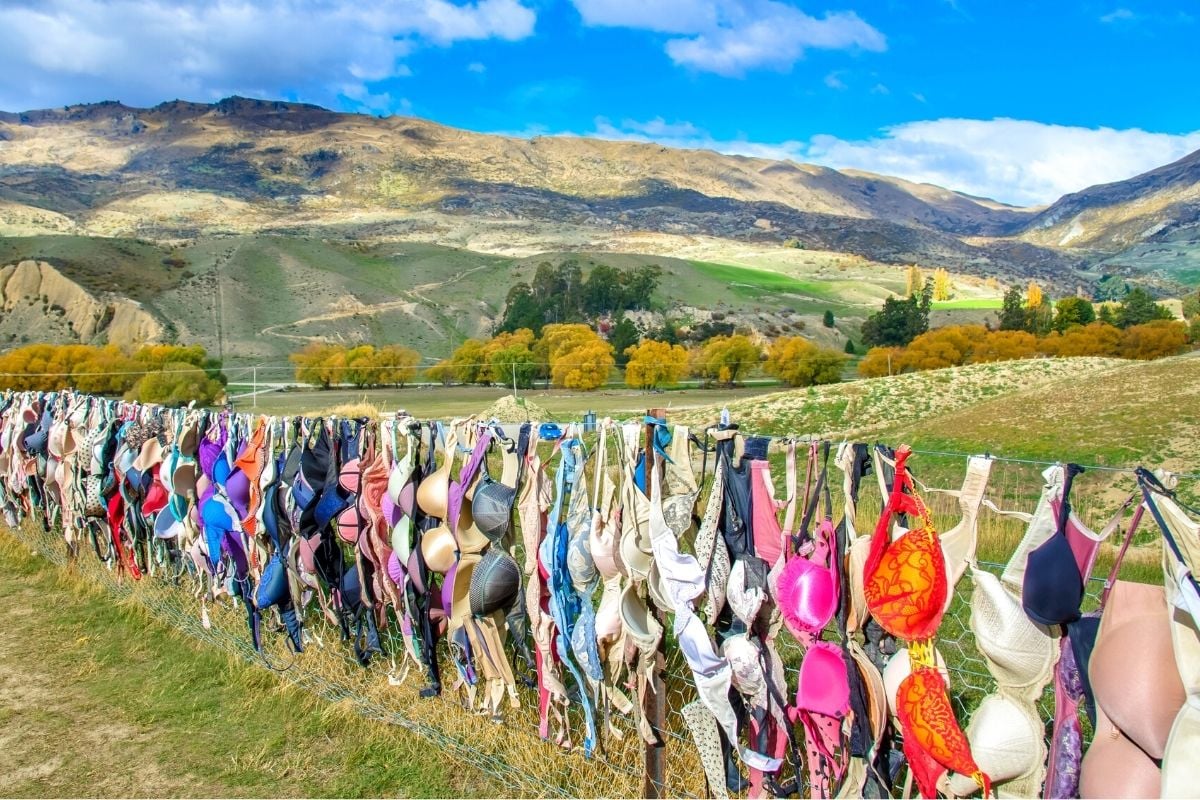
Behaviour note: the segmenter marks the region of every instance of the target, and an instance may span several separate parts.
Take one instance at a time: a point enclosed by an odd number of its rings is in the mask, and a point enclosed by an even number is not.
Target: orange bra
[[[911,451],[907,444],[896,451],[895,480],[873,536],[864,571],[864,592],[870,612],[886,631],[910,642],[909,653],[912,671],[898,687],[895,707],[903,733],[903,747],[912,773],[923,797],[937,797],[937,779],[948,769],[973,777],[987,797],[990,793],[990,780],[975,763],[966,737],[953,714],[945,682],[935,662],[933,639],[942,619],[949,590],[942,548],[927,507],[915,492],[912,479],[905,466]],[[897,512],[913,516],[915,525],[895,541],[891,541],[891,516]]]

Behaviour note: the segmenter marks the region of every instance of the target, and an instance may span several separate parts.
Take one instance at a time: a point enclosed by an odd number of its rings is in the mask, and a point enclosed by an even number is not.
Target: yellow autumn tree
[[[860,376],[868,378],[875,377],[881,377],[899,373],[902,359],[903,348],[897,347],[872,347],[859,363],[857,369]]]
[[[694,352],[691,358],[693,373],[708,382],[731,386],[752,369],[759,362],[761,355],[759,348],[747,336],[739,335],[712,337]]]
[[[945,268],[939,268],[934,272],[933,279],[933,301],[945,301],[950,299],[953,293],[953,283],[950,275]]]
[[[1037,282],[1031,280],[1027,286],[1026,295],[1026,307],[1029,309],[1036,309],[1041,307],[1044,301],[1044,294],[1042,289]]]
[[[372,384],[377,385],[389,385],[402,387],[415,378],[421,358],[418,352],[412,349],[398,345],[387,345],[376,350],[371,362],[372,371]]]
[[[551,359],[551,379],[554,385],[559,387],[584,390],[593,390],[601,386],[606,382],[615,362],[611,345],[594,333],[591,339],[576,341],[571,347],[558,347]]]
[[[633,388],[640,389],[649,389],[676,384],[688,371],[688,352],[684,347],[648,339],[625,349],[625,353],[629,358],[625,373],[625,384]]]
[[[906,274],[906,296],[920,295],[923,289],[924,283],[924,277],[920,268],[915,264],[908,267]]]
[[[344,366],[344,347],[320,342],[311,342],[300,351],[289,355],[289,359],[295,366],[295,377],[297,381],[328,390],[334,383],[340,382],[341,371]]]
[[[840,381],[845,355],[833,349],[820,347],[802,337],[780,337],[771,343],[763,366],[764,372],[793,387],[799,387],[835,383]]]

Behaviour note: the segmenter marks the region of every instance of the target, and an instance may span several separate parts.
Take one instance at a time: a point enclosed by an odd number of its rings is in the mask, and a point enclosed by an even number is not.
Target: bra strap
[[[1116,556],[1108,577],[1105,581],[1098,609],[1103,612],[1112,588],[1116,583],[1120,569],[1128,548],[1133,539],[1145,509],[1145,505],[1139,504],[1135,511],[1121,546]],[[1136,495],[1131,495],[1119,509],[1114,520],[1118,521]]]
[[[791,537],[795,521],[797,502],[797,464],[796,455],[797,443],[793,440],[788,440],[786,447],[786,464],[785,475],[787,494],[787,503],[783,527],[784,536]]]

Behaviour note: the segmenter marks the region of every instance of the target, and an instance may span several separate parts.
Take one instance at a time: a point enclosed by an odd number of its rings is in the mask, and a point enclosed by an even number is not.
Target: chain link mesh
[[[338,629],[314,614],[305,621],[312,642],[299,657],[287,650],[284,634],[265,624],[263,654],[252,649],[243,608],[226,603],[209,606],[209,624],[203,623],[193,579],[161,572],[137,582],[120,576],[86,552],[71,560],[61,537],[28,520],[11,533],[38,554],[104,587],[114,598],[138,603],[156,618],[191,637],[251,663],[273,669],[281,678],[334,704],[343,704],[365,717],[414,731],[445,753],[487,774],[510,796],[641,796],[644,749],[632,718],[613,715],[620,739],[607,735],[591,759],[585,759],[577,743],[568,751],[537,736],[537,693],[520,686],[521,708],[507,710],[505,725],[494,725],[463,707],[448,690],[439,698],[419,698],[416,678],[402,679],[403,646],[394,631],[381,632],[389,656],[376,658],[366,669],[357,663]],[[708,794],[704,774],[680,710],[698,696],[679,649],[670,645],[666,662],[667,716],[665,735],[666,796],[696,797]],[[996,686],[976,650],[970,626],[970,577],[961,582],[936,640],[950,670],[950,690],[956,712],[964,723],[981,699]],[[1042,486],[1039,468],[1026,465],[995,463],[987,496],[1002,507],[1032,511]],[[1107,475],[1077,482],[1073,503],[1080,516],[1095,523],[1108,517],[1132,487],[1130,478]],[[1022,534],[1023,523],[983,512],[979,524],[979,567],[998,573]],[[943,488],[957,488],[963,472],[962,459],[915,458],[913,466],[922,482]],[[871,533],[881,502],[873,483],[864,483],[857,521],[860,535]],[[957,500],[936,493],[925,496],[940,530],[958,522]],[[1112,560],[1112,546],[1104,545],[1088,590],[1088,603],[1094,608]],[[779,646],[793,686],[801,649],[784,634]],[[1157,537],[1150,537],[1143,553],[1127,563],[1157,563]],[[583,720],[578,703],[571,703],[570,728],[577,740],[582,738]],[[1053,699],[1049,688],[1038,705],[1043,720],[1052,719]],[[443,667],[447,676],[455,673],[448,661]],[[835,504],[835,520],[842,513]],[[781,478],[782,464],[774,472]]]

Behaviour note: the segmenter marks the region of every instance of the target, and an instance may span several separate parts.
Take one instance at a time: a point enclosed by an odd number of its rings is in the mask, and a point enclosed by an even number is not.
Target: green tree
[[[911,295],[904,299],[890,297],[885,300],[883,308],[869,317],[862,325],[862,339],[866,346],[903,346],[928,329],[928,321],[930,306],[930,292],[922,292],[922,295]]]
[[[1099,302],[1110,301],[1117,301],[1124,297],[1129,290],[1129,285],[1119,275],[1105,275],[1098,280],[1094,294],[1094,299]]]
[[[1013,285],[1003,295],[1002,308],[999,316],[1000,330],[1027,330],[1028,319],[1024,305],[1023,292],[1019,286]]]
[[[1097,321],[1115,327],[1117,326],[1117,316],[1112,307],[1106,303],[1102,303],[1097,316]]]
[[[638,343],[642,335],[635,323],[627,317],[623,315],[609,333],[608,339],[616,354],[616,361],[618,365],[623,366],[628,362],[629,356],[625,351]]]
[[[1144,289],[1136,286],[1127,293],[1118,310],[1116,316],[1118,327],[1125,328],[1146,323],[1155,320],[1170,320],[1173,316],[1168,309],[1156,303],[1151,295]]]
[[[852,339],[847,339],[844,348],[844,353],[848,355],[856,355],[857,352],[854,343]]]
[[[666,317],[663,321],[661,327],[648,332],[646,338],[671,344],[679,344],[682,339],[680,331],[680,322],[674,318]]]
[[[835,319],[833,311],[829,309],[825,309],[823,316],[823,325],[827,328],[833,328],[835,324]]]
[[[1200,316],[1200,289],[1190,294],[1186,295],[1182,298],[1182,312],[1185,319],[1190,320]]]
[[[1095,310],[1091,302],[1083,298],[1077,297],[1067,297],[1059,300],[1055,305],[1054,313],[1053,330],[1061,332],[1072,326],[1079,325],[1087,325],[1096,320]]]
[[[499,328],[500,331],[513,331],[523,328],[529,328],[538,334],[546,321],[543,308],[536,298],[530,285],[526,283],[517,283],[511,287],[507,295],[504,315]]]

